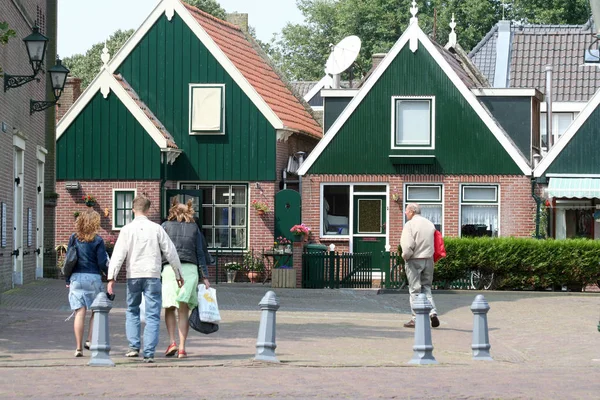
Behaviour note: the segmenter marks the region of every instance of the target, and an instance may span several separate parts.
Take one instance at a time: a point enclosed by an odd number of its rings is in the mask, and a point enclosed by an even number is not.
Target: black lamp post
[[[42,111],[56,104],[61,96],[66,82],[67,77],[70,71],[69,69],[62,65],[61,60],[57,58],[56,65],[49,69],[48,71],[53,88],[53,92],[55,100],[51,101],[40,101],[30,100],[30,115],[38,111]]]
[[[590,0],[590,5],[595,28],[593,34],[595,38],[590,45],[584,55],[584,62],[597,64],[600,66],[600,4],[600,0]],[[593,48],[595,45],[595,49]]]
[[[10,88],[15,88],[23,85],[35,79],[42,66],[48,42],[48,38],[39,32],[39,27],[34,26],[32,34],[23,39],[25,43],[29,58],[30,63],[32,67],[33,75],[14,75],[4,74],[4,91],[6,91]]]

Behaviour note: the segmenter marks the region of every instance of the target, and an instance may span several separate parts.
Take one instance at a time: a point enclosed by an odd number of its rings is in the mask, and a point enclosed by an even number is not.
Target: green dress
[[[175,274],[170,264],[164,266],[162,274],[162,308],[179,307],[179,302],[187,303],[190,309],[192,309],[198,306],[197,288],[199,280],[198,270],[196,264],[182,263],[181,266],[184,282],[184,286],[180,288],[178,287]]]

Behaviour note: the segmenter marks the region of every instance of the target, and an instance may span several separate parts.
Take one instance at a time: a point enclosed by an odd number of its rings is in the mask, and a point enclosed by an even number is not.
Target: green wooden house
[[[358,90],[341,89],[344,93],[333,96],[338,100],[348,98],[348,104],[339,108],[343,110],[333,121],[328,113],[329,90],[322,92],[325,103],[325,124],[330,128],[299,170],[302,180],[303,222],[310,226],[324,244],[334,243],[337,249],[355,252],[382,250],[388,246],[394,250],[399,243],[404,220],[403,211],[407,203],[420,203],[423,213],[445,236],[530,236],[533,229],[534,202],[531,190],[532,158],[538,152],[539,134],[539,93],[533,90],[491,90],[451,34],[450,42],[444,47],[433,41],[421,30],[413,7],[410,25],[380,63],[369,74]],[[499,122],[500,118],[506,122],[504,128]],[[509,123],[519,118],[522,123]]]
[[[238,25],[218,19],[179,0],[162,0],[118,53],[112,57],[105,51],[101,71],[59,122],[57,129],[57,190],[60,194],[57,211],[57,242],[65,244],[73,227],[73,215],[84,208],[83,195],[95,197],[94,208],[102,214],[102,236],[113,240],[121,227],[131,220],[132,199],[139,194],[147,195],[152,201],[151,217],[157,222],[163,218],[172,198],[177,195],[182,201],[192,198],[210,248],[237,251],[273,246],[274,226],[274,197],[281,187],[292,188],[294,184],[282,179],[294,154],[310,151],[322,136],[322,129],[313,117],[307,104],[295,96],[248,33]],[[251,205],[265,204],[269,211],[263,214]]]
[[[541,193],[547,207],[550,236],[559,239],[579,237],[594,239],[600,239],[600,158],[597,151],[600,146],[600,90],[598,90],[556,143],[534,169],[534,176],[542,189]]]

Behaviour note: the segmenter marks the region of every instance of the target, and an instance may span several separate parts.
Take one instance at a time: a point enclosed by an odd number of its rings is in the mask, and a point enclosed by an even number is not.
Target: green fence
[[[313,251],[303,251],[302,260],[303,266],[302,287],[307,288],[371,288],[373,279],[372,257],[372,253],[343,253],[311,250]]]

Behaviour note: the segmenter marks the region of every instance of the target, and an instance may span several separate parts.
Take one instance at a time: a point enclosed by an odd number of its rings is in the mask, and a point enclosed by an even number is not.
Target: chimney
[[[246,13],[227,13],[226,16],[226,21],[239,27],[243,32],[247,34],[248,32],[248,14]]]
[[[549,151],[552,146],[554,141],[552,125],[552,73],[553,69],[552,66],[545,66],[546,78],[546,87],[545,98],[547,107],[546,110],[546,138],[547,150]]]
[[[493,87],[498,88],[504,88],[508,87],[511,45],[511,22],[506,20],[502,20],[498,22],[498,35],[496,45],[496,58],[495,73]]]
[[[69,76],[66,81],[64,89],[59,101],[56,107],[56,121],[58,122],[70,108],[76,100],[80,97],[81,93],[81,79],[79,78]]]
[[[371,70],[374,70],[380,63],[386,55],[386,53],[376,53],[372,55],[372,65]]]

